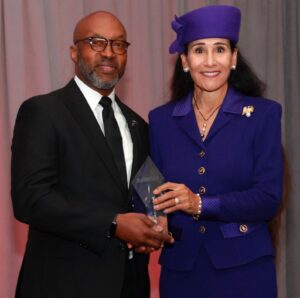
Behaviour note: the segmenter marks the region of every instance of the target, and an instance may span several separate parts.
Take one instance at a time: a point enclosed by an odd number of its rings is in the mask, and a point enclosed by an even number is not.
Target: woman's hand
[[[167,214],[177,211],[182,211],[188,214],[197,214],[199,211],[199,196],[192,192],[188,187],[183,184],[180,184],[169,182],[163,184],[157,188],[153,192],[154,194],[160,196],[153,200],[154,208],[156,210],[163,210]]]

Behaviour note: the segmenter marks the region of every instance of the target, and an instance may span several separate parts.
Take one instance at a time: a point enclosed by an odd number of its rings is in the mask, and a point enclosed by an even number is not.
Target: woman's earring
[[[234,70],[236,69],[236,65],[232,65],[231,69]]]
[[[189,68],[188,67],[184,67],[183,70],[186,74],[189,70]]]

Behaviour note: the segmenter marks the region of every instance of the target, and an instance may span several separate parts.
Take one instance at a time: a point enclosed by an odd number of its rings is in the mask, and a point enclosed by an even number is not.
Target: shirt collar
[[[237,114],[241,114],[243,109],[243,95],[235,89],[234,88],[229,86],[221,109],[224,112],[232,113]],[[174,108],[172,115],[175,116],[184,116],[188,114],[189,112],[193,110],[192,103],[192,92],[188,93],[183,99],[177,102]]]
[[[79,78],[78,76],[75,76],[74,79],[79,88],[83,94],[89,105],[92,110],[94,111],[98,105],[100,100],[102,97],[102,95],[101,94],[90,87],[80,79]],[[108,96],[112,101],[112,106],[114,106],[116,105],[115,98],[115,89],[113,89],[113,90]]]

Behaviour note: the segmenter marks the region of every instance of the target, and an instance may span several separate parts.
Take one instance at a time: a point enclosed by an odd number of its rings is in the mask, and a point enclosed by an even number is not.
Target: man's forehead
[[[80,21],[77,24],[74,31],[74,39],[82,38],[88,35],[91,36],[101,36],[109,38],[113,37],[114,38],[126,38],[126,32],[124,27],[120,21],[113,15],[107,12],[96,12],[84,18]]]

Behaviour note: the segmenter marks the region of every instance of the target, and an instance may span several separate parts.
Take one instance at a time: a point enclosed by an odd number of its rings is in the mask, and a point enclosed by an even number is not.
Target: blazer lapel
[[[73,79],[69,84],[64,88],[65,94],[65,104],[80,127],[95,150],[97,155],[105,165],[108,171],[112,176],[115,181],[119,186],[121,188],[126,191],[125,187],[122,182],[120,176],[119,172],[116,166],[111,152],[109,148],[105,138],[97,122],[93,113],[80,90]]]
[[[213,124],[212,125],[208,135],[205,141],[209,140],[211,138],[216,134],[233,119],[234,115],[241,115],[243,107],[243,105],[242,94],[230,87],[229,87],[223,103],[222,107],[217,116]]]
[[[192,107],[192,97],[191,93],[184,98],[176,103],[172,115],[180,129],[184,131],[187,135],[190,138],[200,146],[201,146],[202,148],[203,144],[199,130],[196,120],[193,108]]]
[[[191,93],[181,100],[177,102],[175,106],[172,114],[175,118],[179,127],[194,141],[199,145],[203,147],[206,142],[216,134],[233,119],[234,115],[238,115],[242,113],[243,105],[242,94],[237,91],[233,88],[229,87],[226,95],[221,109],[212,125],[208,135],[203,144],[192,106],[192,95]]]

